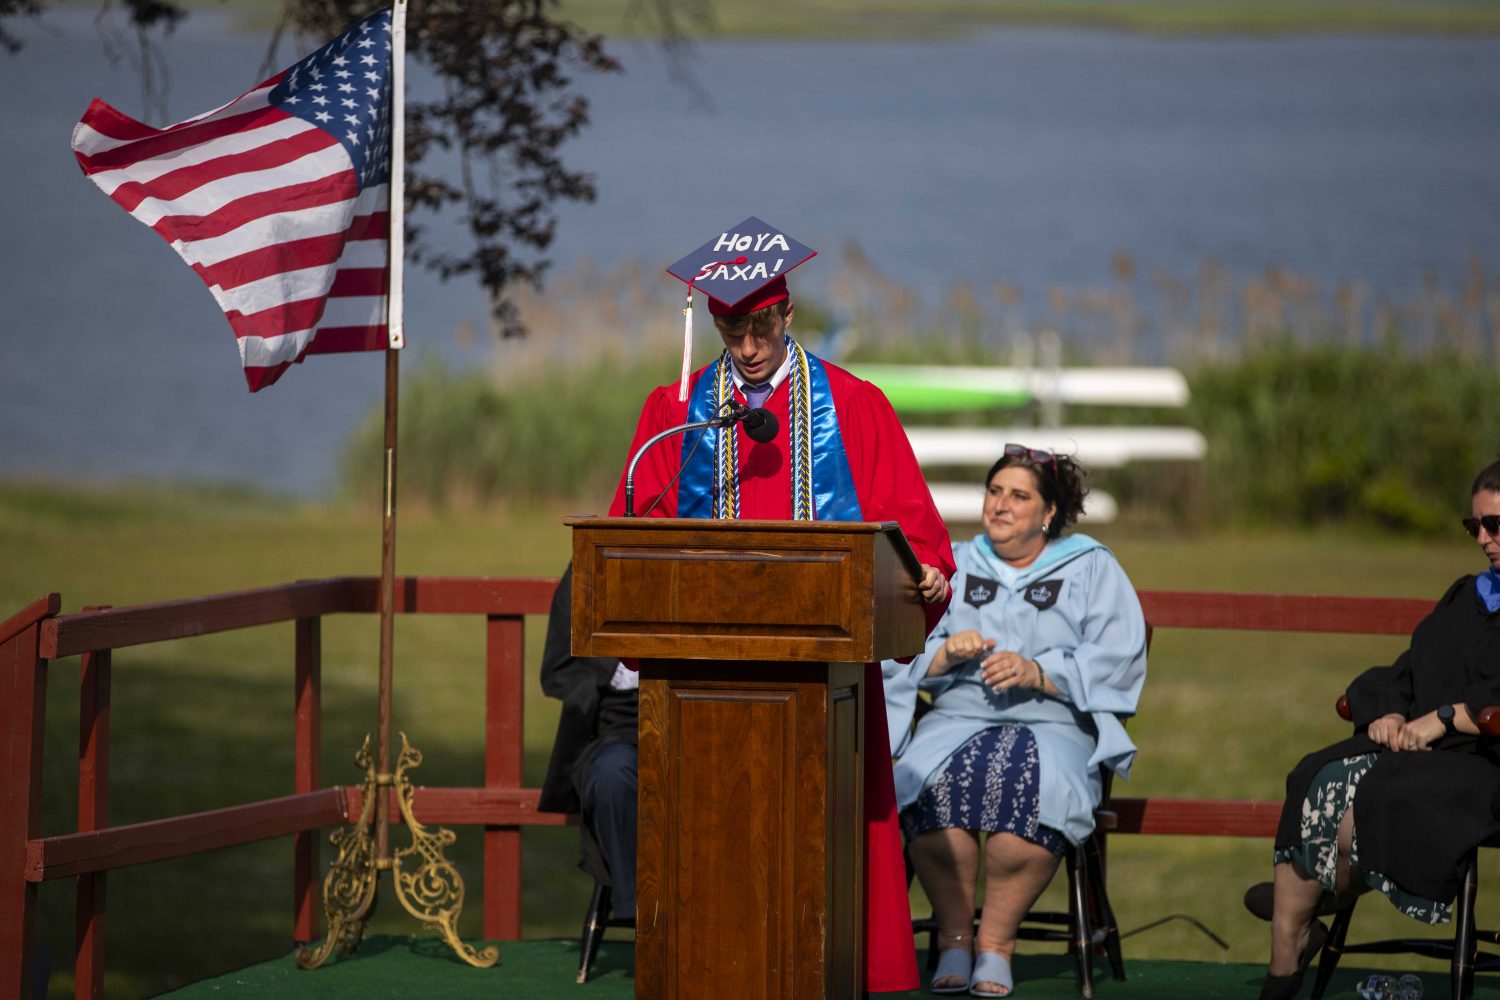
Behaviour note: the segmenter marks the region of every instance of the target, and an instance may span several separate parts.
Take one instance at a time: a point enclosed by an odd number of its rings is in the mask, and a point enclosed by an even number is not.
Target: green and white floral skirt
[[[1345,813],[1354,805],[1358,783],[1373,764],[1377,755],[1369,753],[1332,761],[1319,770],[1312,781],[1302,808],[1299,846],[1275,850],[1272,863],[1290,862],[1302,876],[1316,879],[1326,892],[1334,892],[1337,855],[1337,831]],[[1427,925],[1448,922],[1452,917],[1453,902],[1437,902],[1406,892],[1383,874],[1361,870],[1359,862],[1358,840],[1354,836],[1349,859],[1351,870],[1369,886],[1385,895],[1400,912]]]

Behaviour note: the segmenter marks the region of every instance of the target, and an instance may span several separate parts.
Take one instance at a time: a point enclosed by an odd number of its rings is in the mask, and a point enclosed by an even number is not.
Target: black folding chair
[[[579,985],[586,983],[607,928],[635,928],[635,917],[612,917],[611,912],[611,889],[596,881],[587,913],[584,920],[580,942],[580,961],[576,981]]]

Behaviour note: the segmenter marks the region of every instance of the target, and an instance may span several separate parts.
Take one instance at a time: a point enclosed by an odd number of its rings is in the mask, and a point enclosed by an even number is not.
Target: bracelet
[[[1037,692],[1045,694],[1047,680],[1047,676],[1042,666],[1038,660],[1033,660],[1037,667],[1038,673],[1038,679]]]

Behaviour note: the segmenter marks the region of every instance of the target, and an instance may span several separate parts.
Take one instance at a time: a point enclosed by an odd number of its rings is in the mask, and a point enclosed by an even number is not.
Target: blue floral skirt
[[[941,772],[923,789],[916,801],[900,812],[901,829],[908,840],[932,830],[948,828],[1010,833],[1036,843],[1061,856],[1067,845],[1062,833],[1039,822],[1039,766],[1036,739],[1028,727],[1018,724],[1002,724],[977,733],[954,752]]]
[[[1300,842],[1296,847],[1274,850],[1273,863],[1290,862],[1303,877],[1316,879],[1327,893],[1334,892],[1337,857],[1337,831],[1344,814],[1354,805],[1359,782],[1375,762],[1376,754],[1369,753],[1332,761],[1320,768],[1312,781],[1303,804],[1300,823]],[[1382,893],[1403,914],[1426,924],[1439,924],[1451,919],[1453,903],[1429,900],[1405,891],[1382,874],[1363,870],[1360,865],[1358,839],[1354,836],[1349,859],[1352,875],[1363,878],[1366,885]]]

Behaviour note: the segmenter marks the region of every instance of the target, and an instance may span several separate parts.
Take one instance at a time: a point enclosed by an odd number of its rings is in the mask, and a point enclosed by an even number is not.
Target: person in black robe
[[[638,695],[634,675],[613,658],[576,657],[571,654],[571,567],[569,563],[554,594],[541,666],[541,684],[545,694],[563,701],[558,729],[537,809],[546,812],[580,813],[580,868],[611,890],[611,909],[616,913],[633,915],[635,908]]]
[[[1374,887],[1408,916],[1434,923],[1448,919],[1462,879],[1462,864],[1470,849],[1500,831],[1500,749],[1480,735],[1474,718],[1487,706],[1500,704],[1500,461],[1481,470],[1472,487],[1472,515],[1462,521],[1490,564],[1485,571],[1456,580],[1413,632],[1409,647],[1391,666],[1371,668],[1355,679],[1345,692],[1355,730],[1351,737],[1307,756],[1291,771],[1275,841],[1271,961],[1260,995],[1263,1000],[1295,998],[1321,935],[1314,931],[1316,914],[1337,908],[1358,892]]]

